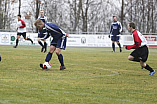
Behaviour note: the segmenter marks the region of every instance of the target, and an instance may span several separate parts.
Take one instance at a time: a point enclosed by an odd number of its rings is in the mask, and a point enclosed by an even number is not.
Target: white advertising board
[[[67,46],[78,47],[111,47],[112,45],[111,39],[108,36],[108,35],[89,34],[69,34],[69,36],[67,40]],[[0,45],[15,45],[16,41],[17,33],[15,32],[0,32]],[[21,38],[19,40],[19,45],[32,45],[39,46],[37,39],[38,34],[36,33],[27,33],[27,37],[31,38],[33,40],[34,44],[31,44],[31,42],[26,40],[21,36]],[[122,47],[127,45],[131,45],[135,43],[134,42],[133,39],[131,35],[121,35],[120,42]],[[145,39],[146,38],[148,42],[148,46],[151,47],[157,47],[157,35],[145,35]],[[48,38],[47,41],[49,47],[51,40],[54,38]],[[117,45],[116,43],[116,47],[118,47]]]

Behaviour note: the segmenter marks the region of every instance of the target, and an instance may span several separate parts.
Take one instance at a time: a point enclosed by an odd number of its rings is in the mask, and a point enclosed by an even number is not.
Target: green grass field
[[[39,66],[40,63],[44,63],[46,53],[40,53],[40,47],[32,47],[20,46],[16,49],[11,46],[0,46],[0,52],[2,57],[2,61],[0,63],[0,104],[157,104],[157,74],[152,76],[148,76],[149,72],[144,69],[140,69],[139,63],[128,61],[127,56],[134,50],[125,50],[124,48],[121,54],[117,48],[115,53],[112,53],[112,48],[79,48],[69,47],[63,52],[65,64],[67,69],[60,71],[59,68],[60,65],[56,54],[54,54],[50,62],[52,66],[49,71],[43,71]],[[147,63],[155,69],[157,69],[157,49],[150,49],[149,57]]]

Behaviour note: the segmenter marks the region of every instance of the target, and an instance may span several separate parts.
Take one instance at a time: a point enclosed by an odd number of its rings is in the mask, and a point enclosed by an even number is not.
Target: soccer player
[[[0,55],[0,62],[1,60],[1,53]]]
[[[122,26],[120,22],[118,20],[117,22],[117,17],[115,16],[113,16],[113,23],[111,24],[109,37],[109,39],[111,34],[112,47],[113,51],[111,52],[115,52],[115,42],[116,42],[120,49],[120,52],[122,52],[121,45],[119,41],[121,32],[122,32]]]
[[[65,68],[63,60],[63,54],[62,56],[61,51],[59,47],[60,47],[64,44],[66,44],[61,40],[64,40],[64,37],[69,35],[67,34],[55,24],[53,23],[45,23],[41,20],[39,19],[38,18],[34,24],[38,29],[43,30],[41,29],[46,28],[46,30],[48,34],[47,34],[42,38],[43,40],[48,38],[49,36],[53,37],[53,40],[51,42],[50,49],[45,59],[45,62],[49,62],[51,60],[52,56],[52,55],[56,49],[56,53],[58,56],[58,58],[61,64],[60,69],[60,70],[64,70]],[[40,64],[40,66],[43,70],[44,69],[43,66],[43,64]]]
[[[131,22],[128,24],[128,29],[131,33],[132,32],[133,37],[134,41],[134,44],[132,45],[127,45],[126,48],[127,50],[134,49],[136,49],[128,56],[128,60],[137,62],[141,62],[140,63],[141,66],[151,72],[150,73],[149,75],[152,76],[154,73],[155,75],[155,70],[154,70],[147,64],[146,63],[148,57],[149,51],[147,46],[147,42],[145,38],[140,32],[135,29],[136,28],[135,23]]]
[[[43,50],[44,50],[44,54],[47,51],[47,43],[46,43],[46,40],[42,40],[44,42],[44,45],[42,44],[42,42],[41,42],[41,38],[43,38],[47,34],[46,29],[44,27],[43,30],[38,30],[38,42],[43,47],[41,48],[41,52],[43,52]],[[40,17],[38,19],[42,20],[44,23],[47,23],[48,21],[46,16],[44,16],[44,10],[40,10]],[[45,50],[44,49],[45,49]]]
[[[32,45],[33,43],[33,41],[29,38],[26,37],[26,25],[24,21],[22,20],[21,19],[21,15],[18,15],[17,29],[17,31],[16,29],[17,33],[16,46],[15,44],[14,48],[17,48],[20,36],[22,35],[23,36],[25,40],[27,40],[31,41]]]

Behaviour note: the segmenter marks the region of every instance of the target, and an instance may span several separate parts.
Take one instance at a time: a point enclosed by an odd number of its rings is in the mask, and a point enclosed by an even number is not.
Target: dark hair
[[[131,27],[134,29],[136,28],[136,26],[134,22],[130,22],[129,25]]]
[[[113,16],[113,18],[116,17],[117,19],[117,16]]]
[[[20,13],[19,15],[16,16],[19,16],[21,19],[21,17]]]

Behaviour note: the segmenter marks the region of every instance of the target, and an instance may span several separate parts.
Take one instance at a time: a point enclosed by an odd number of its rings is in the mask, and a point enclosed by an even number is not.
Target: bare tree
[[[3,22],[2,19],[3,21],[3,17],[2,6],[2,0],[0,0],[0,18],[1,22]],[[2,29],[3,25],[4,24],[0,23],[0,29]]]
[[[19,9],[18,13],[20,16],[21,12],[21,0],[19,0]]]

